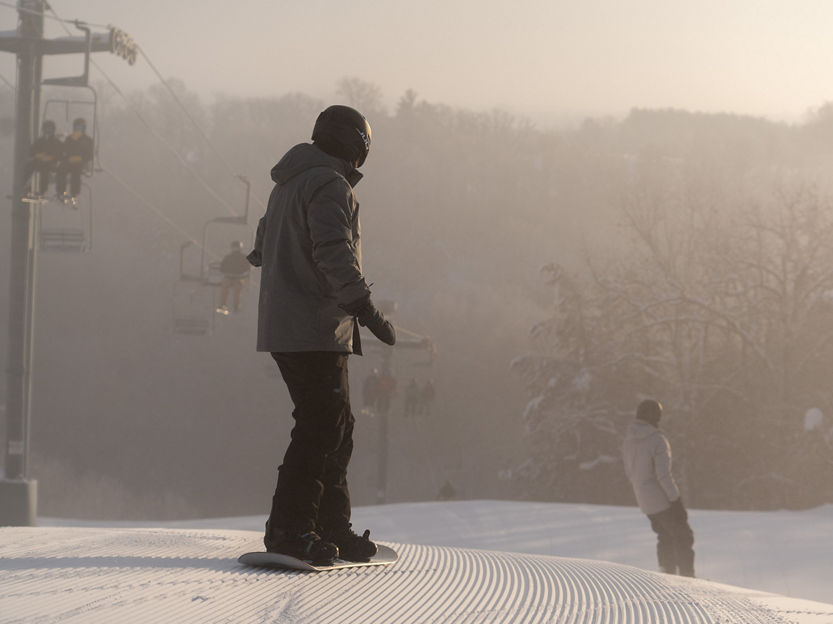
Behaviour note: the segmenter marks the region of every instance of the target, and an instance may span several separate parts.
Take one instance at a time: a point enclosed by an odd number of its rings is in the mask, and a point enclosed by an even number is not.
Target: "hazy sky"
[[[480,110],[498,107],[537,118],[592,114],[623,114],[632,107],[674,107],[694,110],[735,112],[793,119],[833,97],[833,36],[833,3],[829,0],[542,0],[176,0],[50,0],[59,15],[100,24],[113,23],[133,35],[164,75],[182,78],[190,88],[206,93],[221,92],[256,95],[277,95],[293,90],[329,98],[340,78],[353,75],[380,86],[389,105],[411,87],[423,99]],[[155,79],[144,63],[129,67],[113,56],[98,54],[101,64],[123,88],[147,85]],[[16,21],[14,10],[0,5],[0,29],[13,29]],[[0,58],[0,69],[6,78],[14,80],[13,64]],[[48,22],[48,35],[60,35],[56,22]]]

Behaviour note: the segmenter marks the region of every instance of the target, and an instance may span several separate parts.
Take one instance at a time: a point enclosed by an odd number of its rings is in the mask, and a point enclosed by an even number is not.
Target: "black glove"
[[[392,324],[386,320],[382,312],[378,310],[371,300],[369,294],[359,300],[339,306],[349,314],[357,318],[360,325],[365,326],[380,340],[389,345],[394,345],[396,341],[396,333]]]
[[[687,512],[680,497],[670,503],[670,508],[672,516],[678,519],[683,521],[687,521]]]

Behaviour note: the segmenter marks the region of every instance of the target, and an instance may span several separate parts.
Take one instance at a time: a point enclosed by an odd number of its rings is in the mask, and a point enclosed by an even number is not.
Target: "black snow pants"
[[[319,532],[336,531],[350,526],[351,509],[347,478],[347,468],[352,454],[354,418],[350,407],[347,360],[349,354],[336,352],[271,353],[278,365],[295,407],[292,415],[295,421],[291,434],[291,440],[280,467],[267,530],[282,530],[290,533],[301,534],[313,530]]]
[[[694,553],[693,549],[694,537],[693,532],[688,523],[687,514],[684,510],[680,513],[672,507],[656,514],[648,515],[653,530],[657,535],[657,554],[659,566],[662,572],[687,576],[694,576]]]
[[[76,165],[72,164],[62,163],[58,168],[56,176],[56,193],[61,196],[66,192],[67,176],[70,178],[70,194],[73,198],[79,196],[81,191],[81,178],[83,170],[83,164]]]
[[[33,159],[27,162],[24,169],[24,183],[28,183],[33,173],[37,172],[39,175],[38,194],[42,195],[46,195],[48,189],[50,173],[56,169],[52,163],[43,163]]]

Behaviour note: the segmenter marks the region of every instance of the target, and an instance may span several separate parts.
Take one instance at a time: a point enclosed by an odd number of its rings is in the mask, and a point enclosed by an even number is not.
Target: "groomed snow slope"
[[[513,622],[524,623],[721,623],[744,624],[793,623],[808,624],[833,623],[833,605],[782,597],[704,581],[667,576],[624,565],[596,561],[392,543],[400,553],[400,561],[390,567],[350,569],[316,574],[248,569],[236,562],[239,553],[260,549],[260,531],[208,529],[50,527],[52,528],[0,528],[0,622],[154,623],[353,623],[360,624]]]
[[[655,550],[656,539],[645,516],[635,507],[483,500],[407,503],[360,507],[353,509],[353,520],[358,531],[370,528],[375,539],[392,542],[590,559],[619,563],[649,570],[657,570]],[[696,569],[698,577],[776,594],[833,604],[833,557],[830,550],[833,543],[833,504],[815,509],[803,511],[745,512],[690,510],[689,515],[695,533]],[[172,522],[121,523],[125,527],[208,529],[262,530],[265,518],[261,516],[203,519]],[[112,522],[83,522],[68,520],[41,519],[41,525],[68,526],[115,526]]]

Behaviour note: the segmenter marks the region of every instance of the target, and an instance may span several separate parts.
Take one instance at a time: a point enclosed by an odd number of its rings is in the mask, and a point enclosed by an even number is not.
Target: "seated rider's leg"
[[[81,188],[81,180],[82,166],[73,166],[71,172],[70,171],[71,178],[70,182],[71,186],[70,193],[72,197],[76,197],[80,194]]]
[[[234,281],[232,286],[233,290],[233,299],[234,311],[237,312],[240,310],[241,293],[243,285],[243,279],[234,279]]]
[[[62,196],[65,192],[66,188],[66,182],[67,170],[65,166],[62,165],[58,167],[56,174],[56,192],[58,196]]]
[[[23,179],[25,185],[28,182],[32,175],[35,169],[35,164],[33,160],[30,160],[25,163],[24,168],[24,175]]]
[[[220,304],[219,304],[221,308],[226,306],[230,287],[230,281],[228,277],[223,277],[221,284],[220,291]]]
[[[47,192],[49,184],[49,177],[51,169],[50,167],[43,167],[38,170],[39,178],[39,193],[44,196]]]

